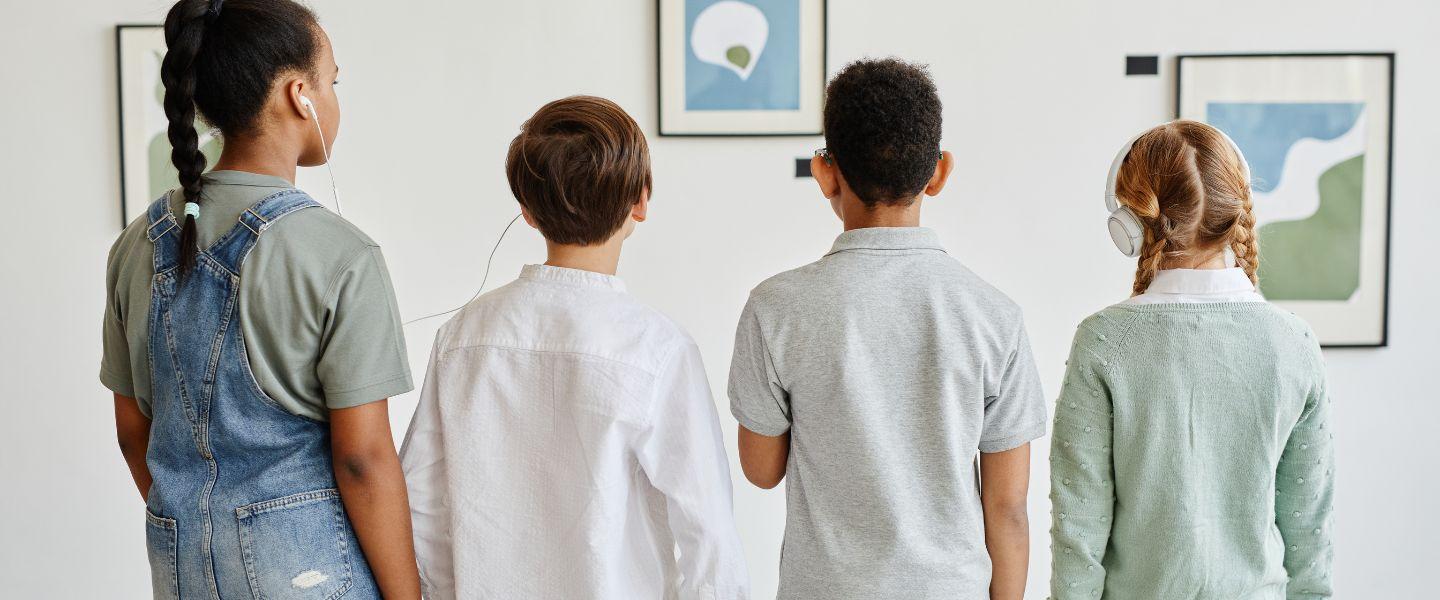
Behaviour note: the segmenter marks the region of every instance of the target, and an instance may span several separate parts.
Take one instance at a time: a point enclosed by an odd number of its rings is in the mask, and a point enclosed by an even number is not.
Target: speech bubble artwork
[[[735,73],[743,80],[748,80],[764,50],[768,36],[769,24],[763,12],[754,5],[734,0],[724,0],[707,7],[696,17],[691,34],[691,50],[701,62],[723,67]]]

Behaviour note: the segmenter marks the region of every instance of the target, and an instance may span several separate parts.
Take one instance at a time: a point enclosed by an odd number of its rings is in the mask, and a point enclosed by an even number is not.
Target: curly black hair
[[[941,102],[927,67],[892,58],[851,62],[828,83],[824,112],[824,135],[828,150],[850,187],[865,204],[908,205],[920,194],[933,175],[940,152],[941,124]]]

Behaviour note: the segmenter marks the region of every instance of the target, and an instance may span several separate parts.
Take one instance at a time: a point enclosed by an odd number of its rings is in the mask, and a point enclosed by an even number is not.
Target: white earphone
[[[1109,215],[1107,224],[1110,235],[1117,248],[1127,257],[1138,257],[1144,237],[1144,227],[1139,217],[1128,207],[1120,205],[1116,193],[1118,175],[1135,142],[1151,130],[1147,130],[1129,140],[1120,150],[1113,161],[1107,177],[1105,193],[1105,205]],[[1238,158],[1248,187],[1251,175],[1250,167],[1238,145],[1219,128],[1214,129],[1226,140]],[[1234,264],[1233,250],[1227,246],[1225,252],[1227,265]]]
[[[332,186],[332,193],[335,200],[336,208],[336,213],[343,216],[343,212],[339,193],[331,164],[331,159],[329,155],[326,141],[320,123],[318,113],[313,103],[307,96],[302,95],[299,97],[302,105],[307,108],[313,117],[322,146],[322,153],[325,158],[325,162]]]

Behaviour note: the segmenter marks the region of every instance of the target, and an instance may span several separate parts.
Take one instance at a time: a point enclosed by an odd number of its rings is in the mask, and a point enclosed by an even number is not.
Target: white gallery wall
[[[1073,328],[1084,316],[1127,295],[1133,264],[1116,254],[1103,228],[1100,183],[1116,148],[1128,135],[1172,116],[1175,52],[1397,51],[1389,348],[1327,351],[1337,425],[1336,584],[1343,599],[1429,598],[1440,529],[1440,412],[1435,373],[1440,364],[1437,169],[1440,159],[1440,4],[1427,0],[1294,0],[963,2],[951,0],[829,0],[829,71],[863,56],[895,55],[930,64],[945,104],[945,148],[958,155],[958,168],[943,195],[926,203],[924,223],[938,230],[952,254],[1011,295],[1024,309],[1048,394],[1056,394]],[[723,426],[734,429],[723,393],[735,322],[750,287],[771,274],[816,259],[840,228],[811,182],[793,178],[793,160],[822,145],[820,138],[661,139],[656,134],[655,1],[322,0],[313,2],[336,45],[344,116],[335,164],[349,218],[383,244],[406,318],[454,307],[472,294],[496,235],[516,211],[503,176],[503,152],[522,121],[544,101],[575,93],[604,95],[626,107],[651,134],[655,181],[651,218],[628,243],[620,270],[634,294],[674,317],[692,333],[705,355]],[[169,4],[158,0],[4,1],[0,8],[0,281],[0,381],[6,383],[0,445],[0,596],[16,598],[148,598],[140,502],[115,445],[109,395],[97,381],[105,254],[120,226],[114,24],[160,22]],[[745,483],[732,457],[736,512],[758,598],[773,597],[784,514],[783,489],[761,491]],[[1044,598],[1049,575],[1047,441],[1033,445],[1031,598]],[[523,263],[543,261],[543,246],[534,231],[516,226],[496,256],[492,284],[512,279]],[[420,381],[437,319],[407,329],[412,369]],[[1160,77],[1124,77],[1125,54],[1161,54]],[[391,401],[397,440],[404,432],[416,393]],[[307,170],[299,183],[328,203],[323,171]]]

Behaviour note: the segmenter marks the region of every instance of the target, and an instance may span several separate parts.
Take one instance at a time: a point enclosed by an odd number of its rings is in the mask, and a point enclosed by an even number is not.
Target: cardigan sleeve
[[[1099,598],[1103,593],[1106,575],[1102,562],[1108,545],[1113,517],[1115,497],[1112,460],[1113,418],[1111,399],[1104,373],[1108,362],[1104,356],[1105,335],[1086,322],[1076,334],[1055,413],[1051,452],[1052,546],[1051,599]]]
[[[1333,557],[1331,512],[1333,493],[1333,449],[1329,418],[1329,397],[1322,382],[1307,400],[1304,410],[1291,432],[1277,469],[1276,482],[1276,523],[1285,544],[1284,566],[1289,575],[1287,594],[1289,600],[1332,598],[1331,567]]]

